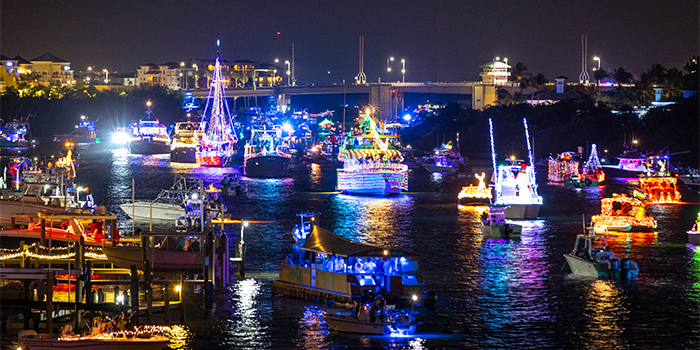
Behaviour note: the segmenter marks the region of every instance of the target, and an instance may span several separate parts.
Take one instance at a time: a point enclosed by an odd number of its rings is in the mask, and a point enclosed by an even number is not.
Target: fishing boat
[[[287,176],[291,157],[287,151],[287,147],[283,143],[281,129],[268,130],[267,128],[259,129],[251,127],[251,137],[245,148],[244,163],[245,175],[249,177],[270,178],[279,178]]]
[[[402,163],[403,157],[397,146],[397,135],[386,130],[383,123],[376,121],[372,115],[373,109],[367,108],[364,114],[360,114],[355,127],[345,139],[339,150],[338,160],[343,162],[343,168],[337,170],[337,189],[342,192],[348,194],[375,195],[393,195],[398,194],[408,189],[408,167]]]
[[[200,125],[198,122],[178,122],[174,127],[170,153],[170,162],[187,163],[196,163],[196,154],[201,136],[197,131]]]
[[[496,166],[496,154],[494,149],[492,120],[489,119],[491,139],[492,162],[494,169],[494,179],[495,199],[494,204],[498,205],[507,206],[505,213],[505,218],[518,220],[527,219],[536,219],[542,204],[542,197],[538,195],[537,188],[536,171],[530,146],[528,129],[526,119],[523,120],[528,149],[529,160],[529,164],[517,159],[513,156],[506,160],[506,165]]]
[[[627,279],[638,277],[639,271],[637,263],[629,259],[620,257],[610,250],[608,244],[608,239],[617,236],[608,234],[591,233],[591,234],[578,234],[576,240],[572,253],[564,254],[566,260],[574,275],[608,279],[618,279],[622,278]],[[579,242],[583,242],[583,246],[579,247]]]
[[[456,173],[464,165],[464,161],[462,157],[459,153],[459,134],[457,134],[457,147],[453,146],[451,141],[443,145],[439,148],[434,149],[432,156],[426,157],[423,158],[422,165],[425,169],[432,173]]]
[[[132,122],[129,128],[130,130],[129,148],[131,153],[138,154],[166,154],[170,152],[171,143],[165,126],[160,123],[158,119],[153,119],[151,106],[151,102],[147,101],[146,119],[141,119],[137,122]]]
[[[19,121],[15,120],[7,123],[0,128],[0,155],[9,156],[27,155],[28,151],[34,148],[36,143],[35,141],[31,139],[31,131],[29,123],[25,121]]]
[[[573,152],[563,152],[565,153],[558,154],[556,158],[549,157],[548,162],[548,181],[560,183],[570,182],[573,177],[577,177],[579,174],[579,165],[575,158],[576,154]]]
[[[171,340],[164,334],[169,331],[169,327],[157,326],[143,326],[131,331],[126,330],[110,332],[94,332],[94,334],[85,335],[75,334],[38,334],[33,330],[24,330],[19,333],[18,340],[21,349],[32,350],[73,349],[127,350],[133,349],[146,350],[161,350],[169,344]]]
[[[129,217],[133,217],[140,219],[165,220],[175,222],[174,220],[193,212],[199,217],[200,206],[206,209],[216,210],[216,208],[208,208],[206,195],[203,189],[200,191],[199,184],[195,181],[189,180],[185,178],[179,178],[169,189],[163,189],[155,199],[151,200],[125,200],[119,206]]]
[[[694,224],[691,230],[687,231],[688,235],[689,242],[697,246],[700,246],[700,211],[697,216]]]
[[[225,86],[227,79],[222,75],[220,57],[220,42],[217,38],[217,54],[213,68],[213,74],[209,90],[209,94],[202,119],[197,133],[201,135],[196,153],[196,163],[200,166],[222,167],[229,165],[237,146],[237,138],[225,94]]]
[[[278,280],[273,282],[273,293],[298,297],[316,299],[319,295],[328,300],[335,300],[341,302],[352,302],[354,298],[359,298],[367,291],[381,293],[388,300],[399,300],[404,296],[409,298],[420,295],[425,290],[425,284],[421,280],[421,265],[419,256],[402,250],[365,244],[348,240],[318,226],[312,224],[311,231],[301,245],[298,257],[291,254],[281,267]]]
[[[479,227],[484,237],[484,238],[501,239],[519,239],[522,232],[522,226],[520,225],[506,222],[505,212],[508,206],[501,206],[493,205],[489,207],[489,211],[482,214],[482,221]]]
[[[576,187],[591,186],[599,186],[605,179],[605,174],[599,159],[596,144],[592,144],[591,154],[590,154],[589,158],[583,167],[583,171],[577,176],[575,176],[571,179],[571,183]]]
[[[481,175],[475,173],[474,177],[478,179],[479,183],[477,186],[471,185],[462,188],[462,189],[458,195],[459,204],[464,205],[482,205],[490,203],[492,199],[492,193],[491,188],[486,186],[484,180],[486,174],[482,172]]]
[[[594,233],[603,233],[608,231],[625,232],[652,232],[657,226],[656,221],[645,214],[645,206],[643,202],[638,199],[630,197],[624,194],[613,194],[612,198],[605,198],[601,200],[601,213],[592,217]]]

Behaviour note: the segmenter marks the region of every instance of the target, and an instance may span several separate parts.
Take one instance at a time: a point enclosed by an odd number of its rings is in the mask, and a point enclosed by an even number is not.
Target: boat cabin
[[[646,215],[644,203],[638,199],[629,197],[624,194],[613,194],[612,198],[605,198],[601,200],[601,214],[592,216],[592,220],[596,228],[620,231],[632,231],[649,230],[657,227],[657,223],[653,218]]]

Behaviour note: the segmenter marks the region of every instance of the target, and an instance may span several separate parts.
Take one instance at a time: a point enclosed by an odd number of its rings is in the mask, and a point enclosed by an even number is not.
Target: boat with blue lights
[[[264,178],[281,178],[287,176],[291,157],[282,137],[282,129],[267,130],[264,126],[262,130],[254,127],[251,130],[251,138],[245,147],[244,162],[245,175],[249,177]]]
[[[150,101],[147,103],[146,118],[142,119],[137,122],[132,122],[130,126],[130,131],[129,148],[131,153],[138,154],[166,154],[170,152],[171,142],[166,127],[160,123],[158,119],[153,119],[151,105]]]
[[[464,165],[464,161],[459,151],[459,133],[457,133],[457,142],[455,147],[450,141],[440,147],[433,150],[433,155],[423,158],[422,165],[426,170],[432,173],[457,173]]]
[[[608,234],[591,233],[591,234],[578,234],[576,240],[572,253],[564,254],[565,258],[574,275],[606,279],[629,279],[638,277],[639,273],[639,269],[637,263],[627,258],[623,258],[610,251],[608,243],[609,238],[618,237],[614,235]],[[584,243],[582,247],[578,246],[580,242]]]
[[[29,123],[26,121],[19,121],[15,120],[4,125],[0,126],[0,155],[14,156],[27,155],[28,151],[35,147],[35,141],[31,139],[31,131]]]
[[[530,145],[527,122],[524,118],[523,120],[528,148],[529,164],[517,159],[513,156],[506,160],[506,164],[497,166],[496,162],[493,138],[493,125],[491,119],[489,119],[491,139],[492,162],[494,169],[494,180],[495,200],[493,204],[502,206],[506,206],[505,215],[505,219],[514,219],[518,220],[529,219],[536,219],[542,204],[542,197],[538,195],[537,189],[536,172]]]
[[[209,90],[209,94],[198,133],[202,135],[196,153],[196,161],[199,166],[221,167],[228,166],[233,156],[237,149],[237,137],[234,129],[234,125],[225,96],[225,87],[227,80],[222,74],[221,70],[220,53],[220,41],[217,39],[217,55],[213,67],[213,74]]]
[[[343,162],[343,168],[337,170],[337,190],[347,194],[374,195],[396,195],[408,189],[408,166],[402,163],[403,157],[397,146],[397,135],[385,129],[383,122],[378,121],[372,116],[373,108],[367,108],[359,117],[355,127],[346,137],[339,151],[338,160]]]

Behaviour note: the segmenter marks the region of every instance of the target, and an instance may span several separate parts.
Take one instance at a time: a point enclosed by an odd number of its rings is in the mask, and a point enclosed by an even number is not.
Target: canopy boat
[[[561,183],[570,182],[572,178],[579,175],[579,165],[575,158],[575,152],[565,152],[560,154],[555,158],[550,157],[548,160],[548,181]]]
[[[647,169],[645,164],[648,153],[647,155],[639,151],[637,140],[633,140],[632,145],[626,144],[626,139],[623,148],[623,153],[618,157],[616,157],[619,161],[617,165],[606,165],[605,168],[613,169],[615,174],[624,176],[635,175],[643,172]]]
[[[623,258],[610,251],[607,240],[611,237],[618,237],[614,235],[593,233],[591,234],[578,234],[572,253],[567,254],[563,254],[574,275],[585,276],[597,278],[609,278],[616,279],[623,278],[627,279],[638,277],[639,271],[637,263],[626,258]],[[583,241],[583,247],[579,247],[579,241]]]
[[[489,119],[490,127],[492,154],[492,158],[495,182],[494,186],[495,190],[495,199],[494,204],[506,206],[505,215],[506,219],[536,219],[542,204],[542,197],[538,195],[537,190],[536,171],[530,146],[528,130],[526,119],[523,119],[528,148],[529,164],[523,163],[519,160],[516,160],[514,156],[509,159],[505,165],[496,166],[496,162],[493,138],[493,130],[491,118]]]
[[[129,216],[133,216],[139,219],[168,220],[173,222],[180,217],[185,216],[189,213],[194,213],[199,216],[200,207],[209,210],[216,211],[218,208],[209,208],[206,193],[203,188],[200,191],[199,184],[195,181],[180,177],[171,188],[162,190],[154,200],[135,200],[132,204],[131,200],[125,200],[119,207]]]
[[[161,350],[169,344],[171,340],[164,334],[169,331],[169,327],[159,326],[144,326],[131,331],[126,330],[109,332],[100,332],[96,329],[90,335],[68,334],[62,331],[61,334],[38,334],[33,330],[24,330],[19,333],[18,338],[21,349],[36,350],[72,349],[128,350],[132,349],[147,350]]]
[[[499,206],[493,205],[489,207],[489,211],[482,214],[482,221],[479,226],[484,238],[502,239],[520,239],[523,226],[506,222],[505,211],[507,210],[507,206]]]
[[[571,182],[575,187],[592,186],[599,186],[604,181],[605,177],[604,171],[599,159],[597,151],[596,144],[592,144],[592,149],[588,161],[584,164],[582,173],[577,176],[572,177]]]
[[[201,124],[197,122],[178,122],[175,126],[171,145],[170,156],[171,162],[186,163],[196,163],[196,152],[201,136],[197,131]]]
[[[605,198],[601,200],[601,214],[592,217],[594,231],[597,233],[603,233],[607,231],[630,232],[651,232],[657,227],[657,223],[652,217],[646,216],[643,202],[635,198],[631,198],[624,194],[613,194],[612,198]]]
[[[217,54],[214,65],[213,75],[209,90],[209,94],[198,132],[201,136],[196,153],[196,161],[199,166],[206,166],[223,167],[229,164],[237,146],[237,137],[233,127],[233,123],[225,96],[225,86],[227,79],[223,77],[221,70],[220,55],[220,42],[217,38]]]
[[[275,130],[259,129],[252,127],[250,141],[246,144],[245,149],[244,163],[246,176],[250,177],[273,178],[279,178],[287,176],[291,157],[287,150],[286,144],[284,145],[280,129]]]
[[[325,295],[328,300],[333,299],[339,301],[351,302],[355,298],[359,298],[367,291],[382,293],[389,300],[391,295],[397,299],[421,294],[425,288],[425,284],[421,281],[420,256],[398,249],[385,248],[351,241],[336,235],[316,225],[311,225],[311,231],[300,248],[300,257],[296,258],[291,253],[288,260],[282,264],[278,281],[272,282],[275,293],[299,297],[307,297],[315,299],[317,295]]]
[[[688,235],[689,242],[697,246],[700,246],[700,211],[697,216],[694,224],[691,230],[687,231]]]
[[[381,122],[377,122],[371,114],[372,110],[368,107],[364,114],[360,114],[356,126],[346,138],[339,151],[338,160],[343,162],[343,168],[337,170],[337,189],[348,194],[377,195],[394,195],[408,189],[408,167],[402,163],[403,157],[397,146],[397,135],[386,130]]]
[[[458,195],[459,204],[466,205],[482,205],[487,204],[491,201],[492,197],[492,193],[491,188],[486,186],[484,182],[485,174],[486,173],[482,173],[480,177],[478,173],[474,175],[479,181],[478,186],[470,185],[462,188],[461,192]]]
[[[130,133],[129,148],[131,153],[140,154],[166,154],[170,152],[170,139],[168,135],[166,127],[157,120],[152,118],[151,102],[147,102],[146,119],[141,119],[137,122],[132,122],[130,126]]]
[[[459,134],[457,134],[457,146],[453,147],[451,140],[447,144],[443,144],[441,148],[434,149],[434,155],[423,158],[423,167],[431,173],[456,173],[464,165],[464,161],[459,152]]]

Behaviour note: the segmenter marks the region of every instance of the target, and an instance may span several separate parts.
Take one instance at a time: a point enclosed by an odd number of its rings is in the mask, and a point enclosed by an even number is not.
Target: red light
[[[277,34],[278,35],[280,35],[282,33],[278,31]]]

